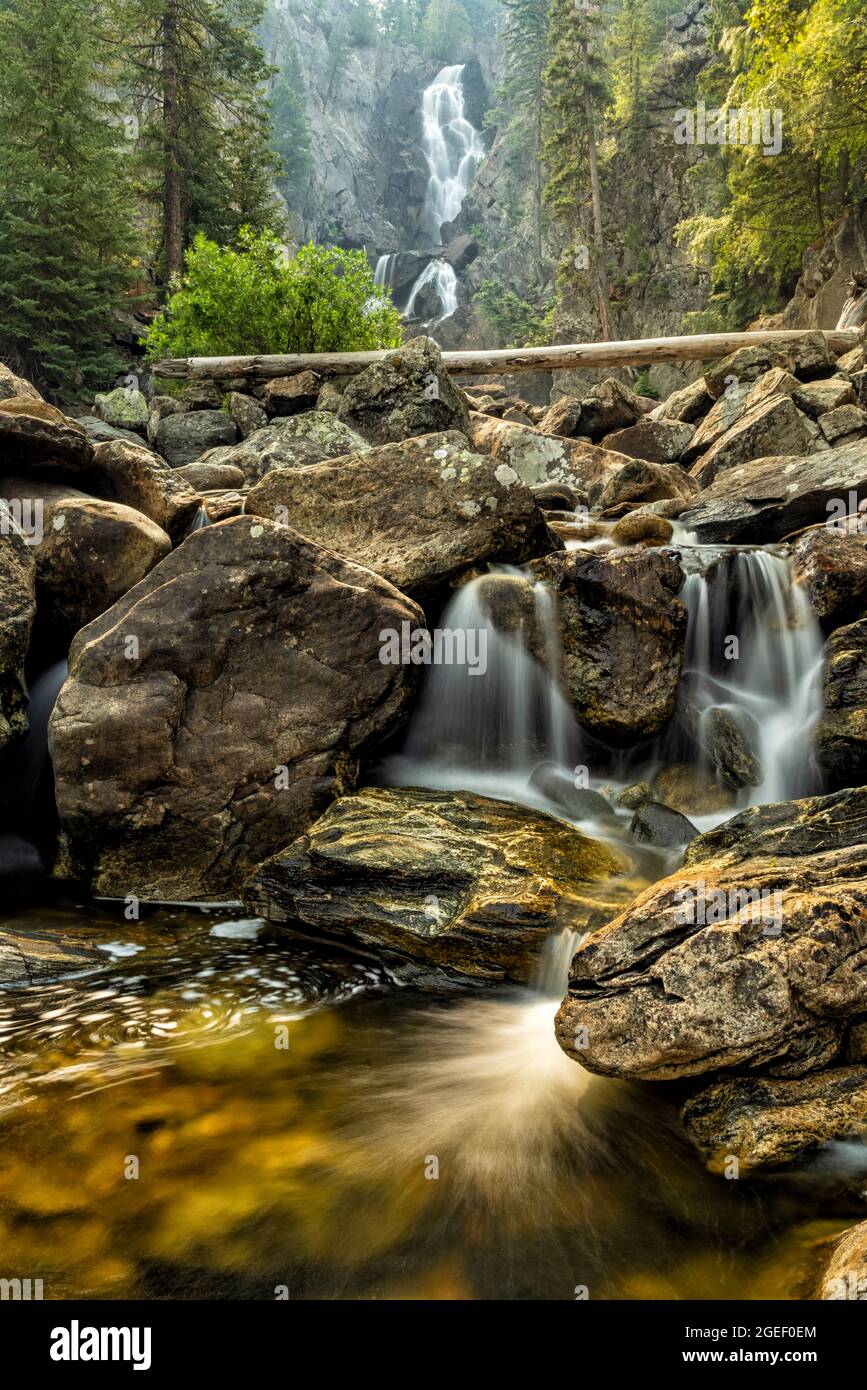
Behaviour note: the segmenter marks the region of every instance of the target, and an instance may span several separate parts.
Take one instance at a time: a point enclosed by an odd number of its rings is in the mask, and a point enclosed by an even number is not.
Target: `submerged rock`
[[[384,361],[370,366],[351,380],[343,393],[337,415],[339,420],[357,431],[373,444],[385,444],[442,431],[460,431],[466,435],[470,434],[470,417],[463,393],[456,387],[443,364],[439,348],[431,339],[419,337],[389,355]]]
[[[738,1076],[717,1081],[693,1096],[683,1107],[682,1117],[687,1133],[712,1173],[725,1174],[735,1158],[742,1176],[807,1157],[828,1140],[841,1140],[867,1131],[867,1069],[853,1066],[825,1070],[795,1079],[774,1079]]]
[[[758,740],[758,730],[755,719],[745,710],[740,710],[737,717],[725,708],[715,707],[708,711],[699,724],[698,737],[713,770],[724,783],[735,789],[760,786],[763,779],[763,770],[755,751]]]
[[[548,584],[556,596],[563,647],[563,676],[578,719],[587,729],[604,738],[626,744],[659,732],[674,710],[680,679],[687,622],[686,609],[677,597],[683,578],[679,565],[670,555],[653,550],[620,550],[603,554],[575,551],[548,556],[532,565],[534,575]]]
[[[600,792],[576,785],[575,780],[558,765],[550,761],[539,764],[529,779],[529,787],[543,796],[568,817],[576,820],[613,815],[613,808]]]
[[[251,868],[303,830],[334,796],[353,787],[360,752],[393,727],[408,704],[415,668],[380,661],[380,631],[424,624],[420,610],[383,580],[288,530],[257,518],[235,518],[194,533],[109,611],[78,634],[71,651],[69,676],[51,718],[50,739],[65,852],[63,867],[88,881],[96,895],[178,900],[232,897]]]
[[[846,1024],[865,1012],[863,976],[867,958],[867,789],[750,809],[690,843],[682,868],[639,896],[629,909],[580,946],[573,961],[569,989],[555,1024],[560,1045],[592,1072],[651,1080],[668,1080],[746,1066],[780,1077],[796,1077],[830,1064],[845,1048]],[[588,1046],[575,1048],[576,1030],[587,1030]]]
[[[309,935],[375,954],[398,978],[423,987],[452,984],[525,983],[548,935],[559,927],[585,928],[600,918],[590,888],[626,866],[611,850],[547,815],[463,792],[372,788],[336,801],[308,832],[258,868],[250,877],[243,896],[251,912]]]
[[[551,538],[535,499],[510,467],[473,451],[464,435],[453,432],[415,438],[306,468],[271,470],[247,497],[246,512],[285,522],[301,533],[367,567],[413,596],[427,596],[474,565],[503,559],[516,564],[551,547]]]
[[[664,847],[675,847],[686,845],[699,834],[697,828],[681,813],[665,805],[653,800],[643,800],[639,805],[630,824],[630,831],[638,842]]]
[[[0,534],[0,752],[17,735],[27,729],[26,710],[27,696],[24,675],[24,664],[28,649],[35,612],[35,562],[31,547],[14,533],[9,535]]]

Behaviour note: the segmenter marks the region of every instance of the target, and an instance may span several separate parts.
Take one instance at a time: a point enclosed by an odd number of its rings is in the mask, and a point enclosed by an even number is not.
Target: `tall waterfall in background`
[[[442,225],[458,216],[479,163],[486,153],[480,135],[465,116],[462,80],[464,64],[444,67],[423,94],[422,106],[423,122],[422,143],[429,174],[423,213],[423,229],[431,246],[442,246]],[[412,317],[419,293],[430,284],[434,287],[440,302],[439,319],[451,316],[457,307],[456,275],[454,269],[444,260],[436,259],[426,267],[412,288],[405,312],[407,317]]]

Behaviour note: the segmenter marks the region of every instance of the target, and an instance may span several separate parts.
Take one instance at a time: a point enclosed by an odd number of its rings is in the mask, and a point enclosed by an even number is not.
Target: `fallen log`
[[[804,337],[808,330],[772,330],[737,333],[708,334],[614,342],[481,351],[445,351],[442,359],[452,374],[494,375],[529,370],[556,371],[596,367],[649,366],[662,362],[718,359],[746,346],[779,346]],[[312,369],[326,375],[353,375],[389,356],[391,349],[365,352],[211,357],[163,360],[154,364],[154,375],[167,379],[238,378],[270,379]],[[859,335],[856,329],[821,331],[831,350],[839,355],[858,345]]]

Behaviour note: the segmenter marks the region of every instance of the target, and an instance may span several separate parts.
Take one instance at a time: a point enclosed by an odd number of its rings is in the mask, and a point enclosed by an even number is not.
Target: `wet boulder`
[[[682,868],[641,894],[629,908],[580,946],[573,961],[568,994],[558,1014],[556,1029],[561,1046],[591,1072],[650,1080],[669,1080],[748,1067],[781,1078],[798,1077],[830,1065],[845,1046],[846,1025],[864,1013],[863,971],[867,965],[867,789],[750,808],[689,844]],[[589,1039],[588,1047],[575,1047],[579,1027]]]
[[[636,810],[629,827],[631,833],[638,842],[668,848],[683,846],[687,844],[699,834],[698,830],[683,814],[654,800],[643,800]]]
[[[599,499],[599,509],[605,511],[624,502],[643,503],[674,498],[689,502],[700,489],[698,483],[675,464],[654,463],[636,459],[626,464],[607,481]]]
[[[611,539],[618,546],[632,546],[653,547],[666,545],[672,540],[673,530],[670,520],[650,514],[633,512],[618,520],[611,532]]]
[[[552,545],[544,519],[531,494],[510,466],[474,452],[463,434],[451,432],[410,439],[304,468],[271,470],[248,494],[246,512],[286,523],[317,542],[363,564],[413,596],[429,595],[471,566],[503,559],[517,564]]]
[[[415,339],[351,379],[343,394],[337,415],[338,419],[374,444],[397,442],[413,437],[444,431],[460,431],[466,435],[470,433],[469,413],[463,393],[456,387],[443,364],[439,348],[430,338]]]
[[[867,1069],[853,1066],[832,1068],[791,1079],[738,1076],[715,1081],[687,1101],[681,1112],[685,1129],[711,1172],[723,1176],[731,1171],[732,1158],[737,1160],[740,1176],[771,1169],[815,1155],[826,1142],[860,1137],[867,1126]]]
[[[117,604],[79,633],[71,648],[69,676],[51,717],[50,742],[63,840],[57,872],[82,878],[96,895],[172,900],[233,898],[254,866],[304,831],[335,795],[353,789],[360,755],[394,727],[407,709],[416,668],[381,661],[381,630],[424,625],[420,609],[378,577],[284,528],[258,518],[238,517],[195,532]]]
[[[867,780],[867,618],[834,631],[826,643],[823,697],[823,712],[815,733],[815,750],[817,763],[827,786],[831,789],[863,785]]]
[[[543,797],[568,818],[576,820],[613,816],[613,808],[604,795],[590,788],[577,785],[575,778],[554,762],[546,761],[536,767],[529,780],[529,788]]]
[[[31,547],[16,533],[0,533],[0,755],[9,742],[27,729],[26,712],[27,695],[24,674],[24,664],[28,649],[36,609],[35,598],[35,562]]]
[[[243,899],[250,911],[301,934],[375,955],[399,980],[424,988],[527,982],[547,937],[561,926],[578,927],[598,920],[593,886],[624,870],[626,862],[613,851],[543,813],[462,792],[372,788],[337,800],[307,832],[256,870],[247,881]]]
[[[707,769],[688,764],[673,764],[658,772],[653,779],[653,795],[656,800],[688,817],[701,816],[723,812],[734,814],[736,806],[736,796],[733,788],[723,785]]]
[[[814,1297],[824,1301],[867,1300],[867,1221],[863,1221],[844,1232],[833,1244],[815,1290]]]
[[[792,558],[795,576],[806,592],[817,618],[829,629],[861,614],[867,604],[867,534],[826,526],[817,526],[803,533],[792,545]]]
[[[687,621],[686,609],[677,597],[683,577],[676,560],[656,549],[600,553],[574,551],[548,556],[532,565],[534,576],[549,585],[556,598],[563,648],[563,671],[566,687],[579,721],[595,735],[620,743],[630,743],[659,732],[674,711],[681,673]]]
[[[758,728],[755,720],[747,711],[739,710],[737,716],[725,708],[717,707],[710,710],[698,721],[698,738],[712,770],[723,783],[735,789],[759,786],[763,779],[763,770],[756,754],[758,742]]]

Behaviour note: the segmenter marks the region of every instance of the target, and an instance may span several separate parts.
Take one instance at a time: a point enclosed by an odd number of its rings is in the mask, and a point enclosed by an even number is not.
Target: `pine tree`
[[[544,197],[553,209],[586,235],[592,259],[591,270],[602,337],[611,340],[610,298],[605,256],[605,240],[597,140],[599,113],[607,104],[607,73],[596,47],[601,34],[601,19],[593,0],[551,0],[549,37],[550,59],[545,75],[545,120],[547,132],[545,151],[549,174]]]
[[[504,109],[512,114],[508,132],[520,149],[532,173],[534,192],[534,245],[537,273],[541,279],[542,243],[543,146],[544,76],[548,61],[548,0],[502,0],[506,15],[503,37],[505,51],[504,74],[497,97]]]
[[[183,249],[200,230],[220,243],[231,238],[243,224],[262,226],[274,219],[273,181],[279,164],[269,145],[268,66],[254,32],[263,12],[263,0],[118,0],[120,47],[126,65],[128,86],[141,114],[140,152],[146,195],[161,208],[162,275],[165,280],[182,271]]]
[[[297,46],[291,38],[283,41],[282,53],[276,54],[273,61],[279,64],[279,73],[271,89],[271,122],[273,130],[272,146],[282,162],[282,171],[278,179],[278,186],[290,205],[301,199],[304,181],[312,166],[311,139],[304,98],[304,83]]]
[[[469,48],[472,38],[472,28],[466,11],[459,0],[430,0],[421,25],[420,45],[427,56],[439,62],[459,61]]]
[[[0,355],[54,394],[68,393],[92,383],[105,384],[121,365],[111,346],[112,313],[129,282],[129,269],[134,250],[134,221],[129,174],[131,154],[117,103],[107,91],[94,6],[79,0],[9,0],[0,11],[0,297]]]

